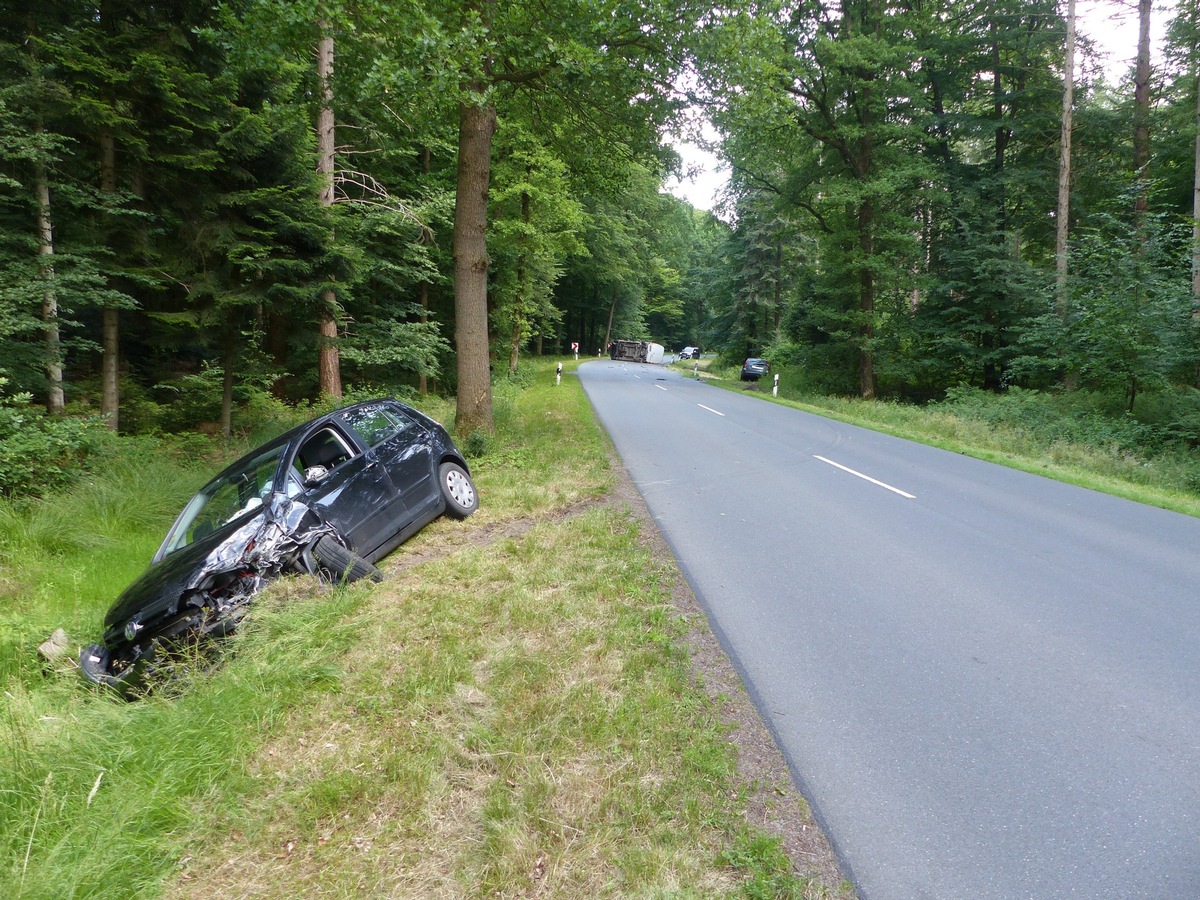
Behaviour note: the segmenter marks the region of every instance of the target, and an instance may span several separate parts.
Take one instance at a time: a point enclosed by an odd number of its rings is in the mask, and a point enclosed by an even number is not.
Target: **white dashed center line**
[[[915,495],[909,493],[859,472],[819,455],[814,455],[815,458],[848,473],[865,480],[871,483],[909,499],[916,499]]]

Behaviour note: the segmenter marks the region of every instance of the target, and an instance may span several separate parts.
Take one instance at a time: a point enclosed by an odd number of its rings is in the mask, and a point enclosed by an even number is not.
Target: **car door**
[[[313,432],[302,444],[296,455],[296,468],[311,473],[312,467],[323,466],[328,473],[318,480],[306,480],[305,499],[324,519],[343,534],[357,553],[367,558],[398,529],[404,516],[403,503],[378,453],[360,441],[355,433],[345,428],[335,419]]]
[[[343,422],[365,442],[387,472],[405,510],[393,533],[397,532],[435,504],[438,499],[436,478],[433,471],[432,442],[426,429],[397,404],[385,401],[349,409],[341,414]]]

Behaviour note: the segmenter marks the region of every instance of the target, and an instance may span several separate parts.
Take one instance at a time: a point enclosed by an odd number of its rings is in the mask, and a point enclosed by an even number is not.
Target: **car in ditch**
[[[268,580],[289,572],[314,574],[335,582],[381,577],[375,563],[440,515],[464,519],[478,508],[478,497],[467,463],[443,425],[412,407],[390,398],[359,403],[322,415],[284,433],[238,460],[209,481],[183,508],[143,574],[121,594],[105,616],[102,641],[82,649],[79,666],[88,681],[124,692],[142,683],[180,650],[231,632],[245,614],[252,599]]]
[[[741,370],[741,381],[756,381],[769,373],[769,364],[765,359],[757,358],[747,358],[745,361]]]

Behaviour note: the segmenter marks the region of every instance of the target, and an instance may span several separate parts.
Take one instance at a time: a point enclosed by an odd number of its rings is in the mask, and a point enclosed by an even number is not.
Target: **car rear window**
[[[412,425],[412,420],[396,409],[380,405],[360,408],[348,411],[341,416],[342,420],[357,433],[359,434],[368,446],[374,446],[400,433]]]

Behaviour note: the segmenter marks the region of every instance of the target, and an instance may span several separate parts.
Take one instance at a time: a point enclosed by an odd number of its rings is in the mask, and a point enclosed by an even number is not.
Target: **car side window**
[[[355,455],[342,436],[330,428],[323,428],[308,438],[297,452],[296,465],[302,472],[314,466],[322,466],[331,471],[341,464]]]
[[[373,447],[393,437],[412,425],[412,420],[398,410],[378,405],[348,411],[342,414],[341,419],[360,436],[367,445]]]
[[[295,465],[288,474],[285,487],[286,494],[289,499],[293,499],[300,495],[304,491],[303,478],[303,473],[296,470]]]

